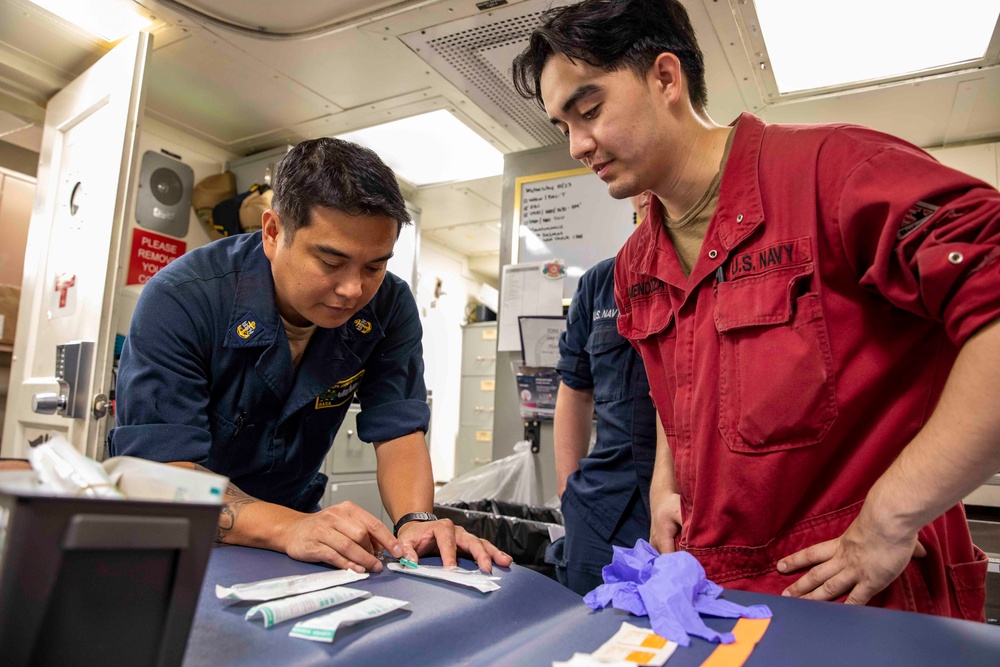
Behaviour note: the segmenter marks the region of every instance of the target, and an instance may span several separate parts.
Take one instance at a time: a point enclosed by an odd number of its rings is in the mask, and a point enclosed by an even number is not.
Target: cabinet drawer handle
[[[495,356],[489,356],[477,355],[476,357],[476,361],[495,361]]]
[[[479,412],[494,412],[495,407],[490,407],[478,406],[478,405],[474,407],[474,411],[478,413]]]

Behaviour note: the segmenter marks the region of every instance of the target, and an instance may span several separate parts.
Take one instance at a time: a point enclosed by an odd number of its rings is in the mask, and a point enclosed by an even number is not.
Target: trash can
[[[217,528],[220,505],[54,496],[26,489],[31,474],[7,473],[0,483],[0,653],[4,666],[89,664],[179,666],[182,661],[201,586]]]
[[[560,532],[563,521],[560,510],[543,507],[535,507],[493,499],[483,499],[474,501],[456,501],[435,505],[435,514],[440,518],[447,518],[476,536],[486,539],[511,556],[515,563],[556,579],[554,566],[545,562],[545,553],[553,538],[553,532]]]

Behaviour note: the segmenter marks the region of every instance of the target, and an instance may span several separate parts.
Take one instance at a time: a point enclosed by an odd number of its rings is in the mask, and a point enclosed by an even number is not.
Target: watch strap
[[[398,537],[398,532],[401,527],[408,522],[417,521],[424,522],[437,520],[437,518],[434,514],[427,512],[412,512],[404,515],[396,522],[393,528],[393,535]]]

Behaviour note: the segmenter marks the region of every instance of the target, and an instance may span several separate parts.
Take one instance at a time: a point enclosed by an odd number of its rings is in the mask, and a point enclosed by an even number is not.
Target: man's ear
[[[283,226],[279,215],[272,209],[266,209],[262,215],[262,237],[265,255],[272,260],[277,247],[283,240]]]
[[[685,93],[686,84],[681,65],[677,56],[669,52],[664,52],[659,55],[652,65],[647,76],[651,79],[651,83],[655,84],[655,90],[663,96],[664,100],[672,107]]]

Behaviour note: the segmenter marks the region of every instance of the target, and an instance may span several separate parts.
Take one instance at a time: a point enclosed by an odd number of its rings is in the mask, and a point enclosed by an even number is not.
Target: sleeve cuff
[[[955,344],[960,347],[983,327],[1000,318],[1000,300],[997,296],[1000,283],[1000,262],[994,262],[992,265],[975,273],[967,278],[961,287],[957,295],[953,297],[945,313],[945,322],[948,335]]]
[[[132,426],[118,426],[109,432],[107,443],[110,456],[131,456],[164,463],[179,461],[200,462],[207,460],[211,442],[211,437],[208,431],[193,426],[169,424],[144,424]]]
[[[388,403],[362,409],[357,418],[358,434],[363,441],[373,443],[383,442],[405,436],[417,431],[427,432],[430,419],[430,407],[424,400],[408,399]]]
[[[594,383],[587,379],[577,375],[568,370],[558,369],[560,371],[561,381],[567,386],[575,390],[588,390],[594,388]]]

